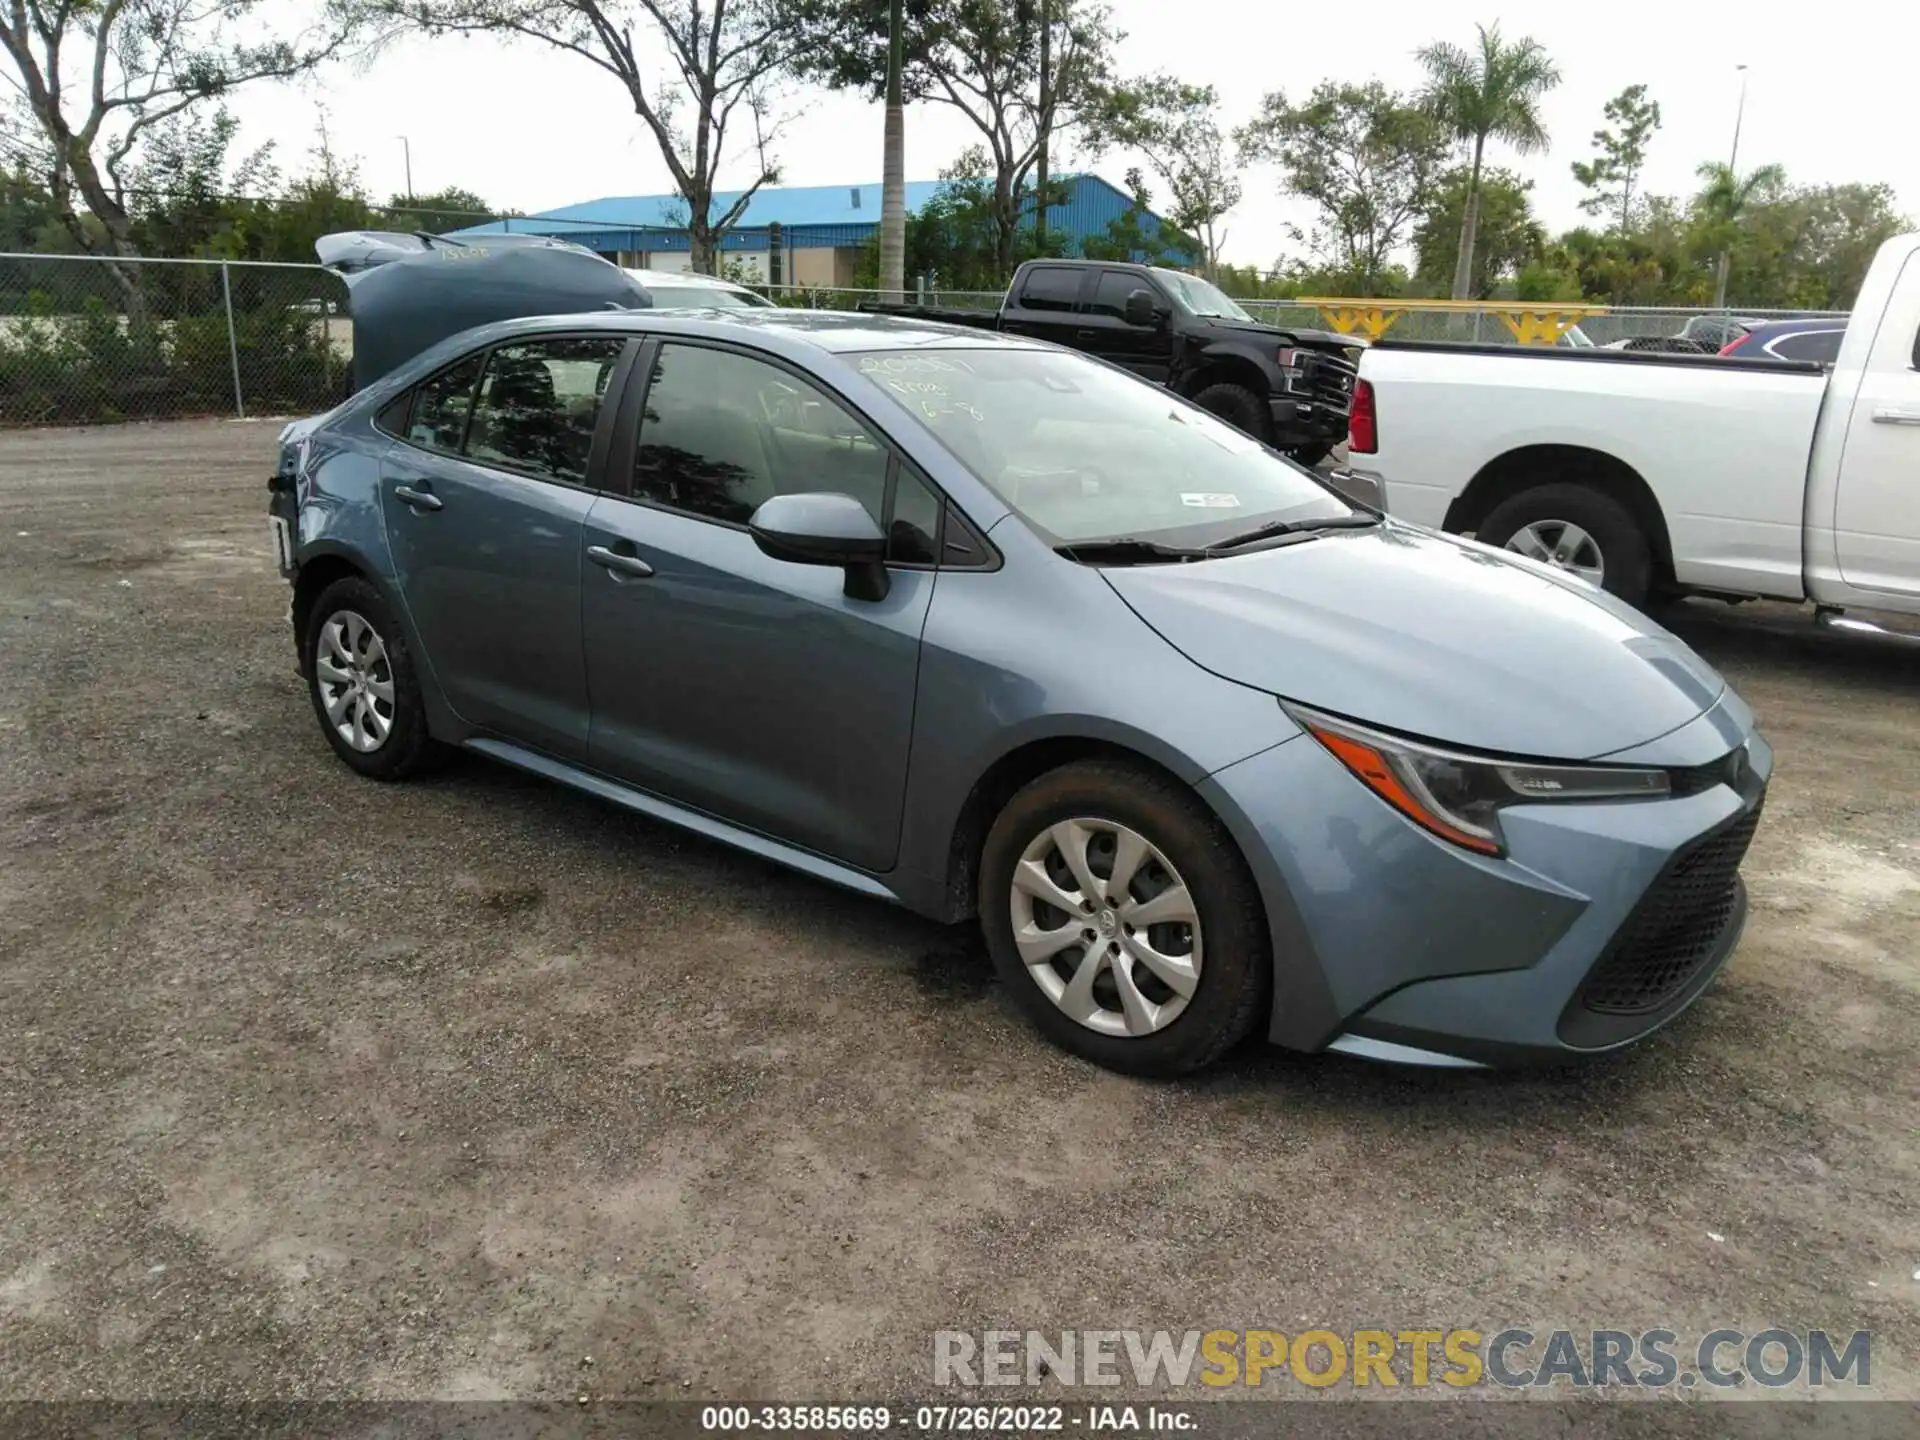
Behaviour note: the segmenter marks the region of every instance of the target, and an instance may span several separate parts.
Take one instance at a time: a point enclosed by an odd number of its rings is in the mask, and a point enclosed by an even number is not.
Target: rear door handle
[[[395,487],[394,494],[397,499],[417,511],[437,511],[443,508],[443,502],[429,491],[417,489],[404,484]]]
[[[651,577],[654,573],[653,568],[637,556],[621,554],[603,546],[587,547],[586,554],[588,559],[616,574],[640,578]]]
[[[1876,408],[1872,414],[1872,420],[1876,423],[1910,425],[1920,426],[1920,410],[1889,406]]]
[[[1088,342],[1095,341],[1099,335],[1098,331],[1091,329],[1077,329],[1075,333],[1076,339],[1082,342]]]

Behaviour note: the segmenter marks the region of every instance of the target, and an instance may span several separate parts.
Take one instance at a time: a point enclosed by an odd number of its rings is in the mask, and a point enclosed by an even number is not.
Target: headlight
[[[1539,764],[1472,755],[1415,742],[1283,701],[1283,708],[1370,789],[1415,822],[1455,844],[1489,855],[1505,853],[1497,812],[1507,804],[1664,797],[1670,793],[1670,780],[1665,770],[1587,765]]]

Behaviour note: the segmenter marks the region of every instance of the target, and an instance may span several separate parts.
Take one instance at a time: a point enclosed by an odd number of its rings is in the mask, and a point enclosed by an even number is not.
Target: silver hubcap
[[[1590,534],[1577,525],[1562,520],[1542,520],[1526,526],[1509,539],[1505,548],[1570,572],[1597,587],[1602,586],[1605,573],[1603,556],[1597,543]]]
[[[1032,979],[1056,1006],[1088,1029],[1115,1036],[1143,1036],[1162,1030],[1181,1015],[1197,989],[1202,963],[1202,932],[1195,902],[1179,873],[1144,836],[1119,823],[1094,817],[1060,821],[1031,840],[1015,869],[1010,892],[1014,941]]]
[[[336,733],[356,751],[367,753],[377,750],[390,734],[395,712],[394,679],[384,642],[368,621],[357,612],[341,611],[330,616],[322,628],[315,661],[315,682],[326,714]]]

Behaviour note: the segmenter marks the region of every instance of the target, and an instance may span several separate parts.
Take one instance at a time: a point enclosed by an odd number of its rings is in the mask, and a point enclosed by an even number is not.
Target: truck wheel
[[[1247,387],[1230,383],[1220,383],[1203,388],[1192,397],[1193,403],[1255,438],[1271,444],[1272,434],[1271,415],[1263,398]]]
[[[1652,564],[1649,543],[1638,522],[1623,505],[1600,491],[1575,483],[1556,483],[1525,490],[1497,506],[1478,529],[1477,539],[1569,571],[1636,607],[1645,605],[1650,587]]]

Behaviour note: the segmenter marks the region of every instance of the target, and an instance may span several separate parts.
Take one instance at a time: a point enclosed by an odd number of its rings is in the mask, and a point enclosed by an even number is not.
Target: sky
[[[1241,123],[1272,89],[1302,99],[1319,80],[1379,80],[1410,90],[1422,76],[1413,52],[1434,38],[1470,45],[1477,21],[1538,39],[1560,65],[1564,82],[1544,102],[1551,150],[1523,158],[1497,150],[1492,159],[1533,180],[1536,209],[1554,230],[1582,222],[1571,162],[1589,157],[1604,102],[1630,84],[1645,83],[1664,112],[1642,185],[1656,193],[1688,192],[1698,163],[1729,158],[1741,92],[1740,63],[1748,66],[1739,168],[1776,161],[1795,183],[1885,182],[1895,188],[1904,212],[1920,220],[1920,130],[1912,118],[1920,8],[1913,0],[1826,0],[1818,6],[1734,6],[1721,0],[1606,0],[1598,5],[1549,0],[1377,0],[1330,6],[1284,6],[1268,0],[1110,0],[1125,39],[1115,58],[1123,75],[1163,70],[1218,89],[1227,125]],[[580,59],[539,45],[486,38],[404,41],[363,66],[337,67],[301,87],[258,87],[233,96],[243,149],[274,140],[284,170],[296,174],[311,149],[323,110],[334,149],[358,160],[362,181],[378,198],[405,191],[408,150],[416,194],[458,184],[501,206],[532,212],[604,196],[669,192],[672,181],[617,81]],[[793,90],[775,150],[786,184],[872,184],[881,178],[882,108],[856,95]],[[1310,208],[1280,193],[1275,172],[1257,166],[1244,172],[1245,198],[1224,223],[1226,260],[1265,267],[1290,250],[1285,224],[1310,222]],[[907,108],[907,178],[931,179],[978,135],[952,107],[927,102]],[[1084,165],[1069,150],[1054,169],[1090,168],[1119,184],[1130,161],[1117,153]],[[720,172],[722,189],[750,179],[752,159],[744,150]]]

